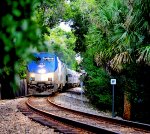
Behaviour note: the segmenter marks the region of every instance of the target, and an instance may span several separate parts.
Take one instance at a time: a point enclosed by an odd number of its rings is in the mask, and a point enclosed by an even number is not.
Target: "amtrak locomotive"
[[[29,63],[27,67],[27,81],[28,93],[31,94],[43,92],[50,92],[52,93],[57,91],[61,91],[65,88],[68,83],[68,73],[66,65],[62,62],[60,60],[56,55],[51,53],[45,52],[40,52],[42,53],[37,53],[33,54],[34,58],[34,60]],[[69,81],[69,84],[71,84],[71,81]],[[79,75],[76,76],[78,77],[77,80],[79,77]],[[70,80],[70,77],[69,78]]]

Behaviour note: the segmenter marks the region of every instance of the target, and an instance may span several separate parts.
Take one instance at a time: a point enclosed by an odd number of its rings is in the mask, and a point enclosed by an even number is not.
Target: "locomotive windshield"
[[[34,60],[39,61],[42,59],[40,57],[35,57],[37,58]]]
[[[38,62],[39,61],[43,60],[44,61],[50,61],[48,62],[54,61],[54,58],[52,57],[42,57],[44,58],[38,57],[34,57],[33,60]]]
[[[34,53],[33,56],[32,60],[28,65],[28,70],[31,72],[37,73],[41,73],[46,72],[44,73],[52,72],[56,71],[56,70],[58,67],[58,63],[56,55],[50,53],[46,53],[42,52],[40,53]]]
[[[37,62],[38,61],[42,60],[41,59],[40,57],[32,57],[32,60]]]

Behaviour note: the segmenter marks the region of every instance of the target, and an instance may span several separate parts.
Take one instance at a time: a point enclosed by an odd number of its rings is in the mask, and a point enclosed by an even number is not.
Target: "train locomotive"
[[[31,94],[45,92],[53,93],[57,91],[61,91],[66,88],[67,83],[68,85],[68,80],[70,80],[70,78],[68,76],[68,70],[66,66],[55,54],[46,52],[42,52],[38,53],[35,53],[33,54],[34,60],[30,62],[27,66],[27,83],[28,93]],[[73,81],[69,81],[69,84],[74,84]],[[79,77],[79,75],[76,76],[78,77],[77,80]]]

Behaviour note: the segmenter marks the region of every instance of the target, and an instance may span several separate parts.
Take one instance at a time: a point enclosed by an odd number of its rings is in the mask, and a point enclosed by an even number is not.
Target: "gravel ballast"
[[[21,113],[17,108],[17,104],[18,105],[20,101],[26,100],[28,98],[17,98],[19,99],[5,100],[0,100],[0,134],[58,134],[58,132],[54,132],[54,130],[45,126],[40,125],[40,124],[35,122],[31,120],[26,116]]]
[[[89,113],[101,116],[111,117],[112,116],[110,112],[106,112],[100,111],[93,107],[89,102],[89,101],[84,94],[81,94],[81,88],[80,88],[76,87],[78,88],[73,88],[69,90],[66,92],[59,94],[55,97],[54,96],[54,100],[53,100],[55,104],[60,105],[67,108],[75,110],[79,111],[77,110],[87,113]],[[118,118],[120,117],[115,117]]]
[[[0,134],[57,134],[60,132],[54,132],[54,129],[47,127],[33,121],[26,116],[21,113],[17,108],[17,105],[21,102],[26,100],[29,98],[23,97],[25,98],[20,98],[9,100],[0,100]],[[96,114],[102,116],[106,116],[111,117],[111,113],[107,112],[102,112],[97,110],[90,105],[88,99],[84,96],[85,95],[80,93],[81,89],[82,88],[73,88],[75,89],[71,89],[64,93],[59,94],[54,98],[54,102],[58,104],[59,105],[70,108],[71,109],[78,110],[89,113]],[[74,93],[71,92],[73,91]]]

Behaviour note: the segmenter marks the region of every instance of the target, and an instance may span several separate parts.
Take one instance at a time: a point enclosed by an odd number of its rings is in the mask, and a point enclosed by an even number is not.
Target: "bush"
[[[93,56],[91,55],[86,56],[85,54],[86,58],[83,61],[82,65],[83,65],[87,74],[84,80],[85,86],[85,92],[87,97],[88,97],[92,104],[93,104],[97,107],[101,108],[101,110],[107,110],[111,108],[111,97],[110,82],[109,84],[110,79],[108,74],[105,70],[105,69],[98,67],[95,64],[94,66]]]

